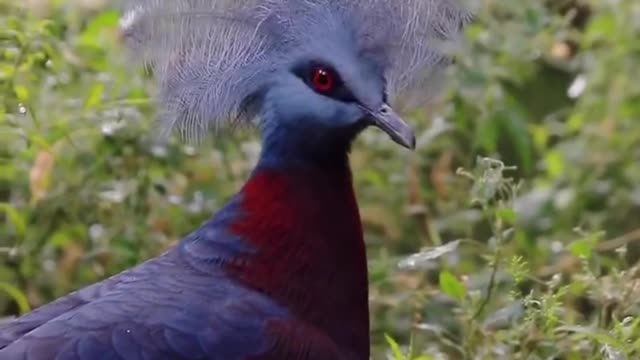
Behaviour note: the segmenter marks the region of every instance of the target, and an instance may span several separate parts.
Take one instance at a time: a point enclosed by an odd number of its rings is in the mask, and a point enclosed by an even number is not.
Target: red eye
[[[315,89],[321,92],[328,92],[332,90],[335,84],[335,80],[333,74],[327,70],[322,68],[318,68],[314,70],[312,79],[313,85]]]

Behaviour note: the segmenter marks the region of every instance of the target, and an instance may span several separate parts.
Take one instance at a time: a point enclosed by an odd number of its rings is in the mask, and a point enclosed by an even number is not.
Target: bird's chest
[[[289,174],[257,179],[258,184],[250,184],[244,193],[243,206],[245,215],[242,222],[232,226],[233,233],[251,244],[255,251],[236,275],[250,287],[266,293],[291,312],[294,317],[326,333],[340,346],[357,347],[360,354],[368,349],[368,289],[366,256],[359,213],[349,177],[335,178],[322,174],[294,177]]]

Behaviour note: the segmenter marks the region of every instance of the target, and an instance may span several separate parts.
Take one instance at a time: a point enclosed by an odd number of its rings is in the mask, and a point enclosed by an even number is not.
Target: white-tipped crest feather
[[[440,50],[441,43],[453,39],[470,19],[470,14],[459,7],[454,0],[125,0],[125,12],[121,21],[121,31],[134,56],[152,68],[159,83],[163,125],[176,130],[184,137],[191,139],[200,137],[210,129],[231,121],[249,122],[255,117],[246,100],[263,85],[260,75],[267,72],[283,60],[297,46],[302,46],[310,40],[308,30],[331,19],[336,23],[348,23],[349,29],[356,36],[358,51],[371,53],[385,70],[388,94],[392,102],[401,102],[406,106],[407,100],[426,92],[428,83],[447,60]],[[323,36],[320,32],[312,36]]]

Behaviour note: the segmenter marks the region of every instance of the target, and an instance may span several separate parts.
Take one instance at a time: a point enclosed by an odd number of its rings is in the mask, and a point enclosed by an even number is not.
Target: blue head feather
[[[329,138],[338,132],[354,133],[372,122],[365,119],[378,117],[382,123],[377,124],[406,146],[411,146],[407,129],[387,104],[411,108],[410,99],[420,98],[435,81],[435,74],[447,60],[440,50],[441,43],[455,37],[471,16],[450,0],[128,0],[121,30],[134,55],[152,67],[160,85],[160,102],[164,111],[161,117],[166,128],[175,129],[187,139],[197,138],[222,124],[235,122],[260,124],[267,135],[288,138],[292,132],[301,135],[306,143]],[[314,76],[318,70],[329,72],[336,89],[329,92],[318,91]]]

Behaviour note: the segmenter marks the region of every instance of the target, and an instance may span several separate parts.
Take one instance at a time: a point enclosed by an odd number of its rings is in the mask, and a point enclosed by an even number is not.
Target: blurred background
[[[640,69],[640,3],[636,0],[483,0],[475,23],[468,28],[442,95],[409,117],[419,136],[415,154],[400,149],[379,132],[370,129],[358,141],[351,157],[369,253],[374,359],[640,359]],[[162,145],[153,141],[154,89],[150,76],[128,64],[117,36],[118,13],[109,8],[107,0],[0,0],[0,318],[19,315],[69,292],[123,270],[162,252],[212,215],[241,186],[261,150],[255,133],[248,130],[213,138],[196,148],[174,141]]]

